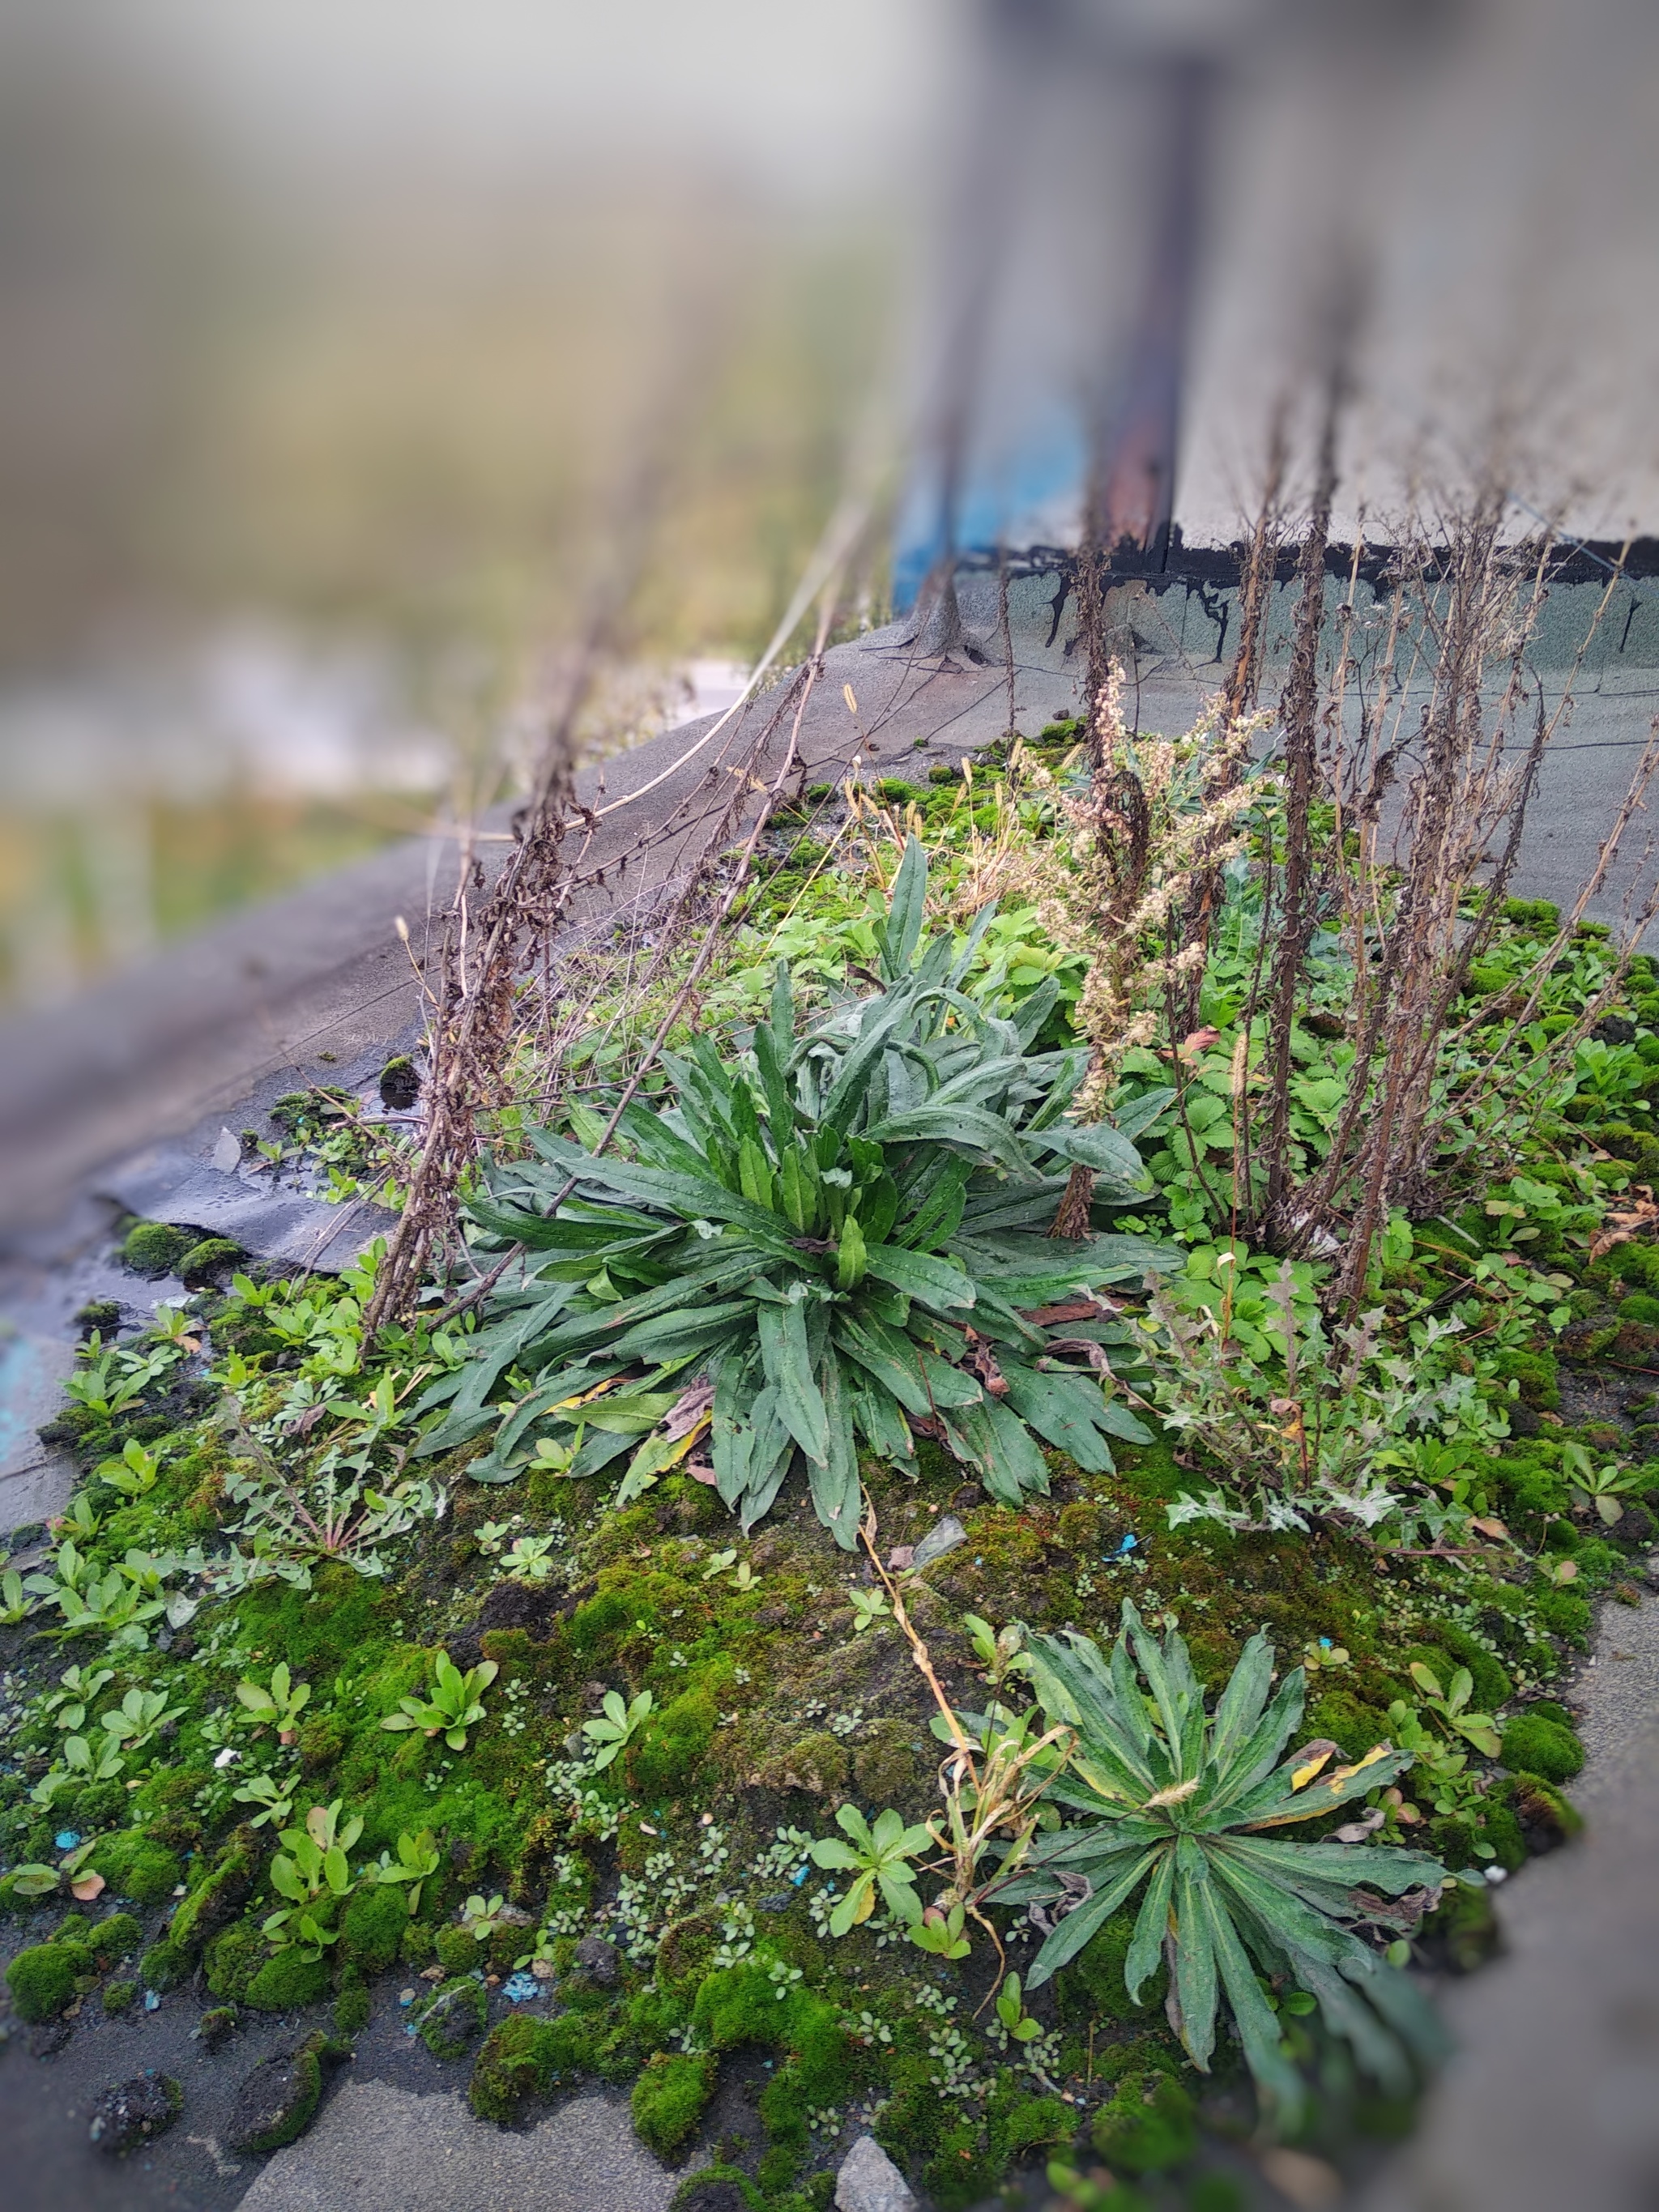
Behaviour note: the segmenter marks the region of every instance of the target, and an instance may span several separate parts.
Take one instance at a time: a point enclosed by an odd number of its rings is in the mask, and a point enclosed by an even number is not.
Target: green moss
[[[118,1980],[109,1983],[104,1990],[101,1999],[102,2010],[108,2015],[116,2016],[130,2008],[137,1993],[137,1984],[131,1980]]]
[[[291,2011],[316,2002],[326,1994],[331,1979],[330,1963],[326,1957],[313,1960],[303,1960],[298,1947],[292,1947],[269,1959],[253,1976],[246,1990],[246,2002],[255,2009],[274,2012]]]
[[[1537,1620],[1546,1631],[1582,1648],[1586,1640],[1591,1619],[1591,1610],[1589,1601],[1569,1589],[1547,1587],[1535,1593],[1534,1609]]]
[[[781,1731],[760,1763],[758,1779],[763,1786],[774,1789],[799,1789],[834,1801],[846,1794],[852,1763],[844,1744],[827,1731],[817,1731],[794,1738]]]
[[[207,1985],[212,1995],[237,2004],[246,2000],[250,1984],[269,1955],[268,1947],[256,1927],[241,1923],[222,1932],[208,1948],[205,1956]]]
[[[472,2110],[478,2118],[506,2124],[517,2119],[522,2103],[532,2095],[545,2097],[553,2087],[577,2079],[592,2050],[592,2029],[583,2015],[568,2013],[553,2021],[539,2021],[526,2014],[514,2014],[493,2029],[477,2054],[468,2093]]]
[[[928,1792],[933,1779],[928,1759],[918,1755],[916,1723],[887,1717],[866,1723],[854,1749],[853,1775],[859,1794],[875,1807],[897,1806],[902,1809]]]
[[[781,2025],[776,2015],[789,2008],[778,2006],[775,1990],[760,1960],[751,1958],[708,1974],[699,1986],[693,2007],[693,2023],[700,2039],[719,2052],[751,2044],[769,2045],[779,2038]]]
[[[1164,2172],[1190,2158],[1197,2146],[1197,2120],[1192,2100],[1178,2082],[1161,2072],[1133,2075],[1121,2082],[1111,2101],[1097,2114],[1091,2134],[1097,2152],[1111,2168],[1137,2174]]]
[[[1499,1379],[1517,1381],[1523,1402],[1539,1410],[1559,1411],[1560,1405],[1559,1376],[1554,1358],[1551,1352],[1529,1349],[1512,1349],[1497,1354],[1492,1364]],[[1534,1257],[1540,1256],[1535,1247],[1530,1248]]]
[[[658,2054],[650,2059],[635,2084],[629,2101],[634,2126],[641,2141],[664,2163],[671,2161],[692,2135],[713,2095],[718,2065],[713,2052]]]
[[[1559,1784],[1573,1779],[1582,1769],[1584,1760],[1583,1746],[1570,1728],[1540,1713],[1535,1707],[1514,1717],[1503,1729],[1501,1756],[1504,1765],[1510,1769],[1538,1775],[1547,1782]]]
[[[222,1848],[204,1879],[178,1906],[167,1928],[167,1941],[182,1957],[192,1962],[210,1937],[234,1917],[251,1893],[260,1862],[262,1846],[258,1832],[246,1827],[238,1829]]]
[[[723,2185],[727,2203],[743,2206],[744,2212],[768,2212],[767,2201],[742,2169],[717,2160],[682,2181],[671,2203],[671,2212],[702,2212],[715,2199],[712,2194],[717,2185]],[[776,2208],[776,2212],[805,2212],[805,2199],[797,2197],[787,2206]]]
[[[131,1899],[142,1905],[155,1905],[171,1895],[182,1876],[184,1865],[177,1854],[139,1830],[131,1830],[104,1838],[87,1863],[91,1870],[103,1876],[112,1896]]]
[[[672,1989],[687,1987],[700,1981],[708,1972],[719,1939],[719,1917],[712,1911],[701,1911],[682,1917],[668,1924],[658,1943],[656,1966],[658,1976]]]
[[[1364,1756],[1366,1752],[1389,1737],[1389,1725],[1385,1711],[1360,1699],[1346,1688],[1324,1691],[1310,1706],[1304,1729],[1308,1735],[1336,1742],[1345,1759],[1352,1762]]]
[[[419,1920],[410,1920],[406,1923],[399,1941],[398,1957],[404,1964],[418,1968],[428,1965],[434,1955],[435,1945],[433,1931]]]
[[[286,2062],[293,2071],[285,2101],[278,2116],[266,2129],[236,2141],[231,2148],[246,2152],[265,2154],[295,2141],[311,2123],[320,2100],[322,2087],[321,2037],[313,2037]]]
[[[1168,1975],[1163,1966],[1142,1986],[1140,2005],[1132,2004],[1125,1984],[1124,1967],[1136,1915],[1127,1909],[1113,1915],[1057,1978],[1056,1990],[1061,2025],[1085,2027],[1094,2019],[1127,2022],[1151,2016],[1162,2003]]]
[[[178,1261],[176,1271],[181,1281],[192,1287],[207,1283],[234,1265],[243,1255],[241,1248],[228,1238],[210,1237],[190,1245]]]
[[[624,1761],[631,1788],[649,1802],[682,1795],[713,1741],[718,1719],[716,1705],[706,1691],[699,1687],[687,1690],[652,1718],[637,1740],[629,1747]]]
[[[364,1972],[380,1972],[395,1962],[408,1917],[406,1893],[401,1886],[369,1885],[360,1887],[349,1899],[341,1922],[343,1954]]]
[[[297,1745],[303,1770],[309,1774],[334,1765],[345,1751],[351,1738],[343,1720],[336,1714],[320,1714],[314,1717],[298,1732]]]
[[[450,1924],[438,1929],[435,1935],[435,1951],[438,1960],[452,1976],[470,1973],[483,1963],[483,1948],[468,1928]]]
[[[26,1948],[13,1959],[6,1971],[6,1980],[15,2009],[21,2019],[29,2023],[43,2022],[58,2016],[75,1996],[77,1978],[88,1963],[81,1948],[57,1942]]]
[[[368,2023],[372,2009],[369,1990],[362,1981],[355,1981],[342,1988],[337,1996],[332,2013],[332,2025],[337,2036],[351,2037],[361,2032]]]
[[[1471,1888],[1460,1883],[1443,1896],[1441,1904],[1420,1923],[1418,1941],[1432,1960],[1438,1955],[1455,1973],[1472,1972],[1496,1954],[1501,1942],[1492,1899],[1486,1887]]]
[[[1621,1300],[1617,1309],[1620,1319],[1651,1327],[1659,1326],[1659,1297],[1646,1292],[1633,1292]]]
[[[1571,1839],[1582,1831],[1583,1817],[1564,1796],[1541,1777],[1522,1771],[1511,1773],[1500,1786],[1509,1807],[1540,1849],[1550,1848]]]
[[[195,1963],[191,1954],[165,1937],[146,1951],[141,1962],[141,1974],[147,1988],[163,1993],[187,1978]]]
[[[442,2059],[458,2059],[485,2027],[487,2014],[486,1996],[482,1984],[465,1976],[444,1982],[420,2015],[419,2037],[434,2056]]]
[[[120,1249],[123,1262],[131,1271],[153,1279],[168,1274],[196,1240],[188,1233],[161,1223],[138,1222],[128,1232]]]

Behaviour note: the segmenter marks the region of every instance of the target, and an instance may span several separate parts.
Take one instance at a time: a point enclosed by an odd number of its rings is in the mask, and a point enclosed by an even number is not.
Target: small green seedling
[[[279,1662],[271,1671],[268,1688],[246,1678],[236,1684],[235,1697],[246,1710],[250,1726],[271,1725],[276,1729],[279,1743],[291,1745],[298,1732],[299,1715],[311,1697],[310,1685],[293,1682],[288,1664]]]
[[[848,1598],[854,1613],[854,1635],[864,1633],[883,1618],[890,1615],[891,1609],[888,1598],[880,1590],[867,1592],[849,1589]]]
[[[261,1808],[253,1814],[249,1825],[255,1828],[266,1824],[275,1826],[288,1819],[293,1808],[291,1785],[284,1784],[268,1774],[253,1774],[231,1793],[234,1801]]]
[[[149,1450],[136,1438],[129,1438],[119,1457],[106,1458],[94,1469],[98,1478],[129,1498],[136,1500],[152,1491],[159,1479],[161,1455],[159,1450]]]
[[[79,1730],[83,1725],[92,1702],[114,1677],[112,1670],[105,1667],[82,1670],[79,1666],[70,1666],[60,1678],[59,1687],[45,1699],[45,1709],[59,1729]]]
[[[965,1913],[962,1902],[954,1902],[946,1912],[937,1905],[928,1907],[908,1931],[908,1940],[923,1951],[948,1960],[957,1960],[968,1955],[971,1947],[964,1932]]]
[[[878,1893],[895,1916],[910,1928],[922,1918],[922,1908],[915,1889],[916,1872],[908,1864],[934,1841],[926,1826],[906,1826],[899,1812],[890,1808],[879,1814],[872,1827],[855,1807],[843,1805],[836,1818],[850,1843],[834,1838],[818,1839],[810,1848],[813,1862],[823,1869],[853,1872],[856,1878],[830,1915],[830,1933],[839,1938],[872,1917]]]
[[[1444,1690],[1431,1669],[1422,1662],[1413,1662],[1409,1668],[1413,1680],[1422,1693],[1427,1707],[1448,1733],[1463,1737],[1486,1757],[1498,1757],[1501,1745],[1498,1732],[1492,1716],[1468,1710],[1474,1684],[1469,1669],[1460,1667],[1452,1676],[1449,1686]]]
[[[495,1662],[485,1660],[463,1674],[445,1653],[439,1654],[429,1698],[425,1700],[406,1696],[400,1699],[400,1711],[382,1719],[381,1727],[389,1731],[420,1730],[428,1737],[442,1733],[448,1747],[459,1752],[466,1747],[467,1730],[485,1717],[481,1692],[495,1680],[499,1670]]]
[[[1634,1470],[1611,1464],[1596,1468],[1582,1445],[1570,1440],[1562,1446],[1563,1464],[1570,1482],[1572,1505],[1578,1510],[1588,1511],[1592,1506],[1606,1526],[1613,1527],[1625,1516],[1625,1498],[1638,1487],[1638,1477]]]
[[[466,1897],[460,1911],[460,1926],[481,1942],[487,1942],[500,1923],[506,1901],[503,1895],[497,1893],[487,1899],[477,1894]]]
[[[584,1723],[582,1731],[597,1747],[593,1761],[593,1771],[602,1771],[614,1761],[648,1718],[655,1705],[653,1694],[648,1689],[641,1692],[627,1705],[616,1691],[606,1692],[603,1700],[603,1717]]]
[[[1021,1978],[1016,1972],[1007,1975],[996,1996],[995,2010],[998,2020],[1007,2035],[1015,2041],[1023,2044],[1035,2040],[1042,2033],[1040,2023],[1024,2010]]]
[[[517,1539],[501,1563],[500,1571],[505,1577],[533,1582],[547,1579],[554,1571],[558,1540],[553,1536],[525,1535]]]
[[[979,1615],[964,1614],[963,1625],[969,1635],[976,1657],[984,1671],[988,1686],[1000,1687],[1011,1675],[1029,1672],[1030,1660],[1024,1649],[1025,1631],[1018,1622],[1010,1623],[999,1632]]]
[[[432,1831],[423,1829],[416,1838],[402,1832],[398,1838],[396,1863],[384,1850],[374,1870],[374,1880],[380,1884],[409,1884],[408,1911],[412,1918],[418,1911],[423,1884],[438,1869],[441,1859]]]
[[[324,1949],[338,1940],[339,1930],[330,1928],[321,1915],[353,1889],[346,1855],[362,1833],[362,1818],[356,1814],[340,1825],[341,1800],[325,1807],[312,1807],[302,1827],[283,1830],[280,1840],[288,1849],[274,1856],[270,1869],[271,1887],[291,1903],[264,1921],[262,1933],[278,1948],[298,1946],[302,1957],[313,1962],[322,1956]]]

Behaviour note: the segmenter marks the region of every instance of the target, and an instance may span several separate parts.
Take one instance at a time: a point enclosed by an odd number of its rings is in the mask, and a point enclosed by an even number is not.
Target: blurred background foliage
[[[688,139],[624,100],[580,118],[581,69],[549,68],[542,103],[443,79],[434,53],[371,93],[374,48],[303,22],[278,58],[214,49],[204,10],[152,0],[128,11],[9,8],[0,27],[0,1000],[37,1002],[151,950],[168,934],[507,790],[530,746],[548,659],[570,634],[629,477],[653,440],[668,451],[622,672],[594,707],[592,738],[605,746],[726,700],[776,622],[841,485],[848,438],[884,363],[899,257],[862,174],[779,191],[770,159],[717,158],[721,102]],[[490,8],[505,68],[528,19],[501,2]]]

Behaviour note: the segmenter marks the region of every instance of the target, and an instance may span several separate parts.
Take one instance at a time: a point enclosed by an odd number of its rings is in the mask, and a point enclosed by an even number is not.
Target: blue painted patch
[[[510,2002],[520,2003],[538,1998],[543,1994],[543,1984],[529,1973],[519,1972],[512,1974],[503,1985],[502,1994]]]
[[[1128,1533],[1124,1535],[1115,1553],[1106,1556],[1105,1564],[1112,1564],[1122,1559],[1139,1546],[1139,1539],[1133,1533]]]
[[[143,2008],[145,2012],[152,2012],[159,2008],[161,2002],[161,1996],[154,1990],[147,1990],[144,1994]]]
[[[79,1832],[66,1829],[57,1833],[54,1838],[55,1849],[66,1851],[73,1849],[80,1844],[82,1838]]]

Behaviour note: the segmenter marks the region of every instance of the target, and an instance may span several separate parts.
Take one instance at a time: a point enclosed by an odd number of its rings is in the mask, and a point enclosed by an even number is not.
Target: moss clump
[[[106,2014],[112,2017],[128,2010],[137,1995],[137,1984],[131,1980],[118,1980],[109,1984],[102,1992],[101,2007]]]
[[[348,1902],[342,1921],[342,1949],[345,1958],[368,1974],[384,1971],[395,1962],[409,1915],[404,1891],[401,1887],[373,1885],[359,1888]]]
[[[198,2027],[197,2033],[204,2048],[210,2052],[218,2051],[239,2026],[239,2014],[233,2005],[222,2005],[210,2008],[203,2014]]]
[[[671,1923],[659,1939],[657,1954],[657,1972],[659,1979],[669,1987],[676,1990],[702,1980],[710,1966],[719,1939],[719,1920],[712,1911],[691,1913]]]
[[[1127,1909],[1113,1916],[1057,1978],[1056,1990],[1061,2023],[1066,2027],[1085,2027],[1093,2017],[1124,2022],[1147,2018],[1162,2004],[1168,1975],[1162,1965],[1143,1986],[1141,2004],[1132,2004],[1124,1982],[1125,1963],[1135,1923],[1135,1914]]]
[[[418,2030],[422,2040],[435,2057],[452,2060],[463,2056],[468,2045],[484,2030],[487,2010],[483,1985],[466,1977],[444,1982],[422,2014]]]
[[[688,2178],[679,2185],[671,2203],[671,2212],[766,2212],[767,2201],[742,2169],[717,2161]],[[790,2206],[805,2208],[808,2201],[804,2196],[787,2200]]]
[[[695,1687],[685,1692],[653,1717],[636,1742],[630,1747],[624,1759],[629,1783],[635,1793],[652,1802],[683,1793],[713,1741],[718,1719],[716,1705],[706,1691]]]
[[[123,1263],[131,1272],[153,1279],[171,1273],[180,1259],[198,1241],[187,1232],[160,1223],[138,1222],[128,1232],[120,1249]]]
[[[792,1740],[787,1737],[771,1746],[761,1765],[757,1778],[763,1786],[775,1789],[799,1789],[835,1800],[845,1794],[850,1774],[850,1756],[842,1742],[827,1731],[817,1731]]]
[[[171,1894],[181,1879],[183,1869],[179,1855],[139,1830],[131,1830],[106,1838],[100,1844],[87,1863],[92,1871],[103,1876],[112,1894],[146,1906],[157,1905]]]
[[[270,1959],[255,1972],[246,1990],[246,2002],[255,2009],[274,2012],[295,2010],[317,2001],[326,1994],[331,1979],[328,1960],[305,1960],[297,1948],[289,1948]]]
[[[204,1880],[178,1906],[167,1928],[167,1941],[187,1963],[192,1964],[210,1937],[234,1920],[252,1891],[261,1856],[261,1841],[256,1831],[244,1826],[233,1832]]]
[[[15,2009],[22,2020],[33,2025],[58,2017],[76,1994],[76,1978],[86,1969],[86,1956],[79,1948],[55,1941],[26,1948],[18,1954],[6,1970],[6,1980]]]
[[[526,2014],[515,2014],[498,2024],[479,2051],[468,2093],[471,2109],[478,2118],[506,2124],[517,2119],[521,2104],[532,2095],[545,2097],[554,2087],[575,2079],[592,2046],[592,2028],[583,2014],[568,2014],[552,2021],[538,2021]]]
[[[1443,1896],[1442,1903],[1421,1922],[1417,1940],[1431,1960],[1442,1961],[1453,1972],[1469,1973],[1486,1963],[1499,1949],[1500,1936],[1490,1894],[1485,1887],[1473,1888],[1460,1884]]]
[[[1328,1690],[1312,1702],[1307,1716],[1306,1734],[1336,1742],[1346,1760],[1356,1761],[1389,1736],[1389,1726],[1386,1714],[1362,1701],[1348,1690]]]
[[[212,1994],[231,2003],[245,2002],[251,1984],[268,1957],[268,1948],[255,1927],[240,1923],[226,1930],[215,1939],[206,1953],[207,1985]]]
[[[1191,2157],[1197,2146],[1197,2121],[1193,2101],[1178,2082],[1161,2072],[1133,2075],[1121,2082],[1111,2101],[1097,2113],[1091,2130],[1095,2149],[1111,2167],[1137,2174],[1164,2172]]]
[[[243,2152],[264,2154],[295,2141],[312,2122],[321,2098],[323,2038],[315,2035],[290,2054],[270,2057],[256,2068],[243,2089],[231,2122],[230,2148]]]
[[[468,1929],[457,1925],[449,1925],[438,1929],[435,1936],[435,1949],[438,1960],[451,1975],[468,1974],[482,1964],[484,1954],[483,1947]]]
[[[925,1761],[918,1758],[915,1724],[894,1718],[873,1720],[866,1724],[854,1751],[853,1774],[860,1795],[873,1805],[905,1807],[926,1793],[928,1780]]]
[[[68,1922],[59,1931],[58,1940],[81,1946],[100,1971],[137,1954],[142,1940],[142,1926],[131,1913],[118,1912],[87,1929],[76,1922]]]
[[[1547,1782],[1560,1785],[1577,1776],[1584,1763],[1583,1746],[1568,1725],[1545,1714],[1536,1706],[1510,1719],[1503,1729],[1501,1759],[1506,1768],[1540,1776]]]
[[[1540,1852],[1553,1849],[1577,1835],[1583,1828],[1583,1818],[1563,1795],[1540,1777],[1522,1771],[1512,1773],[1502,1788],[1509,1807],[1516,1820],[1532,1851]]]
[[[180,1947],[164,1938],[146,1950],[141,1963],[141,1974],[148,1988],[161,1992],[176,1986],[188,1977],[192,1969],[193,1960],[191,1955]]]
[[[398,1944],[398,1959],[405,1965],[419,1968],[429,1964],[434,1955],[434,1941],[432,1930],[419,1920],[407,1921]]]
[[[635,2085],[629,2104],[635,2129],[641,2142],[665,2164],[679,2151],[695,2130],[714,2093],[718,2063],[713,2052],[658,2054],[650,2059]]]
[[[191,1288],[205,1286],[243,1257],[241,1247],[224,1237],[210,1237],[191,1244],[179,1258],[176,1271],[181,1281]]]
[[[300,1729],[297,1742],[302,1769],[308,1774],[333,1766],[346,1751],[350,1738],[343,1723],[336,1714],[319,1715]]]
[[[332,2025],[337,2036],[349,2037],[360,2033],[368,2024],[372,2008],[368,1988],[360,1980],[355,1980],[341,1990],[337,1996],[332,2013]]]
[[[1620,1302],[1617,1311],[1621,1320],[1650,1327],[1659,1327],[1659,1297],[1647,1292],[1632,1292]]]

